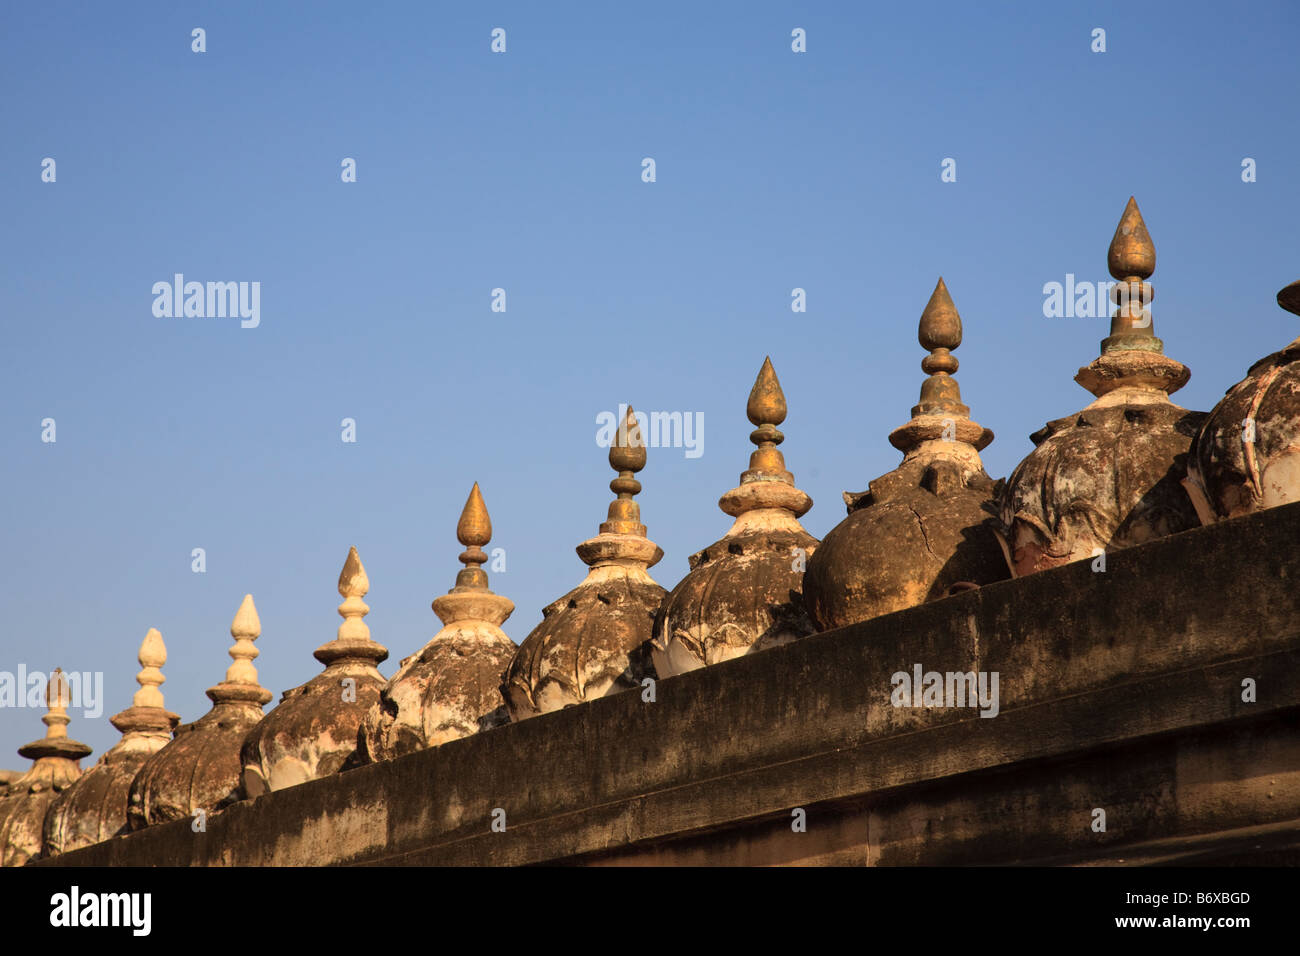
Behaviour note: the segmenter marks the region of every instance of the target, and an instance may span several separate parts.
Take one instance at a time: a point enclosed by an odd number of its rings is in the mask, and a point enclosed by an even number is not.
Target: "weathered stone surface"
[[[814,633],[816,629],[804,605],[802,591],[805,564],[819,544],[797,520],[812,507],[812,499],[796,487],[777,446],[785,439],[776,426],[785,420],[787,409],[784,395],[769,358],[765,360],[749,397],[747,415],[756,428],[749,438],[757,446],[739,486],[722,496],[718,507],[736,520],[723,538],[689,558],[690,571],[666,597],[655,620],[651,655],[659,676],[672,676],[753,652],[766,650]]]
[[[236,644],[228,651],[234,662],[227,670],[225,681],[206,691],[214,707],[196,722],[178,727],[174,739],[145,762],[130,785],[128,823],[130,830],[180,819],[192,819],[197,810],[212,815],[241,798],[241,746],[248,733],[263,717],[262,707],[271,699],[271,693],[260,686],[252,660],[259,654],[253,643],[260,634],[260,621],[251,595],[246,594],[230,628]]]
[[[1155,251],[1135,201],[1131,197],[1111,242],[1108,258],[1111,275],[1121,282],[1111,293],[1118,307],[1111,320],[1111,335],[1101,342],[1101,356],[1075,376],[1097,399],[1080,413],[1050,422],[1032,437],[1037,447],[1009,477],[1001,505],[1001,533],[1014,574],[1022,575],[1141,543],[1197,526],[1200,522],[1182,486],[1192,439],[1206,415],[1175,406],[1167,396],[1185,384],[1190,374],[1186,367],[1163,354],[1163,342],[1155,337],[1149,304],[1154,294],[1145,280],[1155,268]]]
[[[1094,556],[1096,548],[1109,552],[1196,527],[1200,523],[1182,484],[1192,441],[1205,416],[1167,402],[1089,407],[1075,415],[1051,422],[1032,436],[1036,447],[1008,479],[1001,509],[1016,574],[1021,575]]]
[[[508,723],[509,717],[500,689],[502,676],[517,648],[500,627],[515,608],[510,600],[491,591],[482,565],[489,557],[482,549],[491,539],[491,521],[478,486],[475,482],[458,523],[457,536],[466,549],[459,558],[465,566],[457,575],[456,586],[433,602],[434,611],[445,625],[420,652],[403,660],[397,674],[381,688],[378,700],[367,712],[362,729],[367,760],[387,760]]]
[[[634,475],[646,466],[646,448],[633,410],[629,405],[624,421],[610,446],[609,463],[619,474],[609,486],[619,496],[609,506],[607,520],[600,525],[599,534],[579,545],[576,551],[590,570],[583,583],[544,609],[543,619],[520,646],[507,671],[502,688],[514,720],[519,720],[641,686],[643,679],[657,677],[650,654],[654,618],[667,593],[647,572],[664,554],[647,536],[634,496],[642,489]]]
[[[148,758],[167,745],[179,720],[177,715],[166,710],[159,686],[165,681],[160,669],[166,660],[166,648],[157,629],[149,629],[137,656],[142,668],[136,678],[141,688],[134,695],[131,707],[113,716],[110,722],[124,734],[118,742],[101,756],[100,760],[54,799],[46,813],[43,828],[42,855],[51,856],[92,845],[126,832],[128,827],[129,792],[133,780]]]
[[[377,703],[385,680],[376,665],[388,657],[387,649],[373,641],[362,618],[370,609],[362,600],[370,585],[355,547],[351,549],[339,578],[338,589],[344,600],[337,610],[344,619],[334,640],[318,648],[313,655],[326,666],[324,671],[302,686],[284,692],[281,702],[248,732],[241,748],[243,794],[250,797],[290,787],[363,764],[364,748],[361,726],[367,711]]]
[[[971,420],[954,377],[959,363],[950,352],[962,343],[961,320],[941,277],[920,319],[918,340],[930,353],[921,364],[928,374],[910,421],[893,432],[889,440],[905,454],[900,467],[870,483],[868,493],[844,495],[850,515],[828,533],[808,563],[804,584],[805,605],[821,630],[844,626],[1008,577],[1010,573],[997,535],[995,498],[1001,488],[985,472],[979,452],[991,442],[994,434]]]
[[[1202,425],[1196,437],[1185,484],[1203,524],[1229,518],[1300,499],[1300,338],[1251,366],[1245,379],[1230,388]],[[1278,293],[1278,303],[1300,315],[1300,283],[1294,283]]]
[[[80,760],[92,752],[89,747],[68,737],[66,727],[69,720],[66,711],[70,691],[61,671],[56,669],[46,688],[47,713],[42,719],[47,727],[46,737],[20,747],[19,754],[33,760],[33,765],[25,772],[6,771],[6,789],[0,800],[0,866],[21,866],[40,855],[42,847],[44,818],[57,793],[67,788],[81,775]]]
[[[1105,575],[1079,563],[981,588],[660,682],[653,706],[631,693],[612,696],[231,807],[197,835],[183,822],[155,827],[50,861],[51,865],[523,864],[545,862],[833,862],[907,864],[1195,860],[1261,861],[1294,845],[1300,832],[1300,607],[1299,502],[1148,543],[1111,555]],[[936,670],[1000,672],[999,716],[988,720],[969,707],[893,707],[891,674],[917,663]],[[1268,690],[1250,704],[1241,699],[1246,675]],[[792,838],[791,810],[805,808],[809,830]],[[1107,833],[1091,831],[1091,809],[1108,807]],[[506,832],[489,828],[494,807],[508,812]]]

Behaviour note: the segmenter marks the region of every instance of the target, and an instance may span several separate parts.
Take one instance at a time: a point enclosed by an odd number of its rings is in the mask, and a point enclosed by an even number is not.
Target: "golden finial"
[[[133,706],[164,708],[164,699],[159,687],[166,681],[160,669],[167,659],[166,650],[161,634],[156,628],[150,628],[147,633],[139,649],[138,661],[143,669],[135,676],[140,688],[133,696]]]
[[[1111,242],[1108,252],[1108,265],[1110,273],[1116,280],[1146,279],[1154,272],[1156,257],[1152,241],[1135,199],[1131,196],[1126,206]]]
[[[457,558],[466,566],[457,574],[456,587],[488,588],[488,576],[480,566],[487,561],[488,555],[481,549],[491,540],[492,530],[490,517],[477,482],[475,482],[468,497],[457,525],[457,539],[467,549]]]
[[[784,394],[769,357],[765,358],[747,402],[747,417],[756,426],[770,425],[775,426],[783,422],[787,414],[787,406]]]
[[[896,429],[890,435],[891,444],[908,454],[925,443],[936,439],[973,445],[978,452],[993,440],[993,433],[969,419],[970,408],[962,403],[959,385],[952,376],[960,366],[952,351],[962,343],[962,319],[941,276],[918,322],[918,342],[930,353],[921,361],[921,368],[928,376],[921,386],[919,403],[911,409],[912,420]]]
[[[783,455],[777,447],[784,441],[784,435],[776,426],[783,422],[787,414],[787,406],[784,394],[769,356],[765,360],[757,376],[747,402],[747,415],[751,423],[758,427],[750,434],[750,441],[758,447],[751,453],[749,470],[741,475],[742,483],[748,481],[777,479],[793,485],[793,476],[786,469]]]
[[[922,370],[929,374],[943,373],[952,374],[958,369],[958,362],[950,351],[961,345],[962,329],[960,316],[952,300],[944,280],[941,276],[920,318],[918,333],[919,343],[932,354],[922,360]]]
[[[253,643],[260,635],[260,620],[251,594],[246,594],[232,622],[230,633],[235,642],[228,652],[234,663],[226,670],[226,682],[231,683],[244,683],[257,685],[258,681],[257,671],[252,662],[260,653]]]
[[[642,484],[633,476],[645,467],[647,459],[646,445],[633,408],[629,405],[623,420],[610,447],[608,458],[610,466],[619,473],[610,483],[609,487],[618,497],[609,505],[607,521],[600,525],[600,532],[645,536],[646,528],[640,521],[639,505],[633,499],[642,489]]]
[[[337,636],[338,640],[370,640],[370,631],[362,618],[371,610],[362,599],[368,592],[370,584],[356,547],[352,546],[339,577],[338,592],[345,599],[338,607],[338,612],[344,619],[338,629]]]
[[[1102,353],[1125,350],[1135,350],[1161,352],[1163,343],[1155,337],[1151,313],[1146,307],[1153,299],[1153,287],[1144,280],[1153,273],[1156,261],[1154,246],[1134,198],[1130,197],[1108,250],[1108,267],[1111,275],[1120,282],[1111,290],[1110,297],[1117,307],[1111,318],[1110,334],[1102,343]]]

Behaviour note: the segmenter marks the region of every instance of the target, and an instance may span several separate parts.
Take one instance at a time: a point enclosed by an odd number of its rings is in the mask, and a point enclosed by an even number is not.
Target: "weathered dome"
[[[385,681],[376,665],[388,657],[387,649],[370,639],[370,630],[363,620],[369,609],[362,599],[368,592],[369,582],[355,546],[350,551],[338,581],[338,591],[344,599],[337,609],[343,619],[335,639],[316,649],[314,655],[326,668],[308,683],[284,692],[280,703],[249,731],[241,746],[242,785],[245,796],[253,797],[349,769],[364,762],[361,746],[361,725],[369,708],[376,703]]]
[[[647,536],[634,496],[642,489],[634,475],[646,465],[646,447],[633,410],[629,407],[616,439],[610,444],[609,463],[619,475],[609,485],[618,497],[609,506],[607,520],[599,526],[599,534],[576,547],[580,557],[591,569],[578,586],[545,608],[543,619],[522,643],[509,666],[502,689],[514,721],[640,686],[643,679],[657,676],[649,653],[654,617],[667,593],[647,572],[664,554]]]
[[[132,830],[180,819],[192,819],[197,810],[211,814],[240,799],[241,764],[240,749],[247,732],[263,718],[263,706],[271,699],[271,693],[259,685],[253,661],[259,653],[253,643],[260,634],[260,621],[251,595],[245,595],[229,630],[235,642],[229,651],[234,663],[227,669],[225,681],[207,690],[214,707],[196,722],[178,727],[173,740],[146,761],[130,785],[128,825]]]
[[[397,673],[382,689],[363,722],[367,758],[378,762],[429,748],[507,723],[509,718],[500,689],[502,676],[517,648],[499,627],[515,609],[512,601],[489,590],[487,573],[480,567],[489,557],[482,549],[491,539],[491,521],[478,486],[475,482],[457,525],[458,540],[467,548],[458,558],[466,566],[458,573],[455,586],[431,605],[445,626],[416,654],[403,660]]]
[[[160,686],[165,680],[160,669],[166,661],[166,649],[158,629],[149,629],[137,655],[142,668],[135,678],[141,688],[135,693],[131,707],[113,716],[110,722],[124,734],[117,743],[102,755],[99,761],[56,797],[45,816],[43,831],[43,853],[50,856],[92,845],[126,832],[129,793],[132,781],[147,759],[168,744],[179,719],[177,715],[166,710]]]
[[[1204,525],[1300,499],[1300,337],[1281,350],[1254,363],[1244,380],[1232,387],[1210,413],[1196,436],[1185,486]],[[1276,299],[1283,308],[1300,315],[1300,281],[1281,289]]]
[[[920,344],[932,353],[921,362],[928,375],[910,421],[890,434],[890,442],[905,454],[897,469],[871,482],[867,492],[845,495],[849,516],[828,533],[808,563],[804,584],[805,605],[821,630],[843,626],[920,604],[959,590],[1008,578],[1009,572],[995,529],[997,487],[985,472],[979,452],[993,440],[992,432],[971,421],[953,374],[959,365],[951,350],[961,345],[962,323],[941,277],[918,324]]]
[[[1163,342],[1154,336],[1150,312],[1151,286],[1144,281],[1155,269],[1155,251],[1135,201],[1131,197],[1111,243],[1108,259],[1110,274],[1120,282],[1110,293],[1118,307],[1111,324],[1111,335],[1102,341],[1100,357],[1077,373],[1076,380],[1097,399],[1078,414],[1053,421],[1030,437],[1037,446],[1008,479],[1001,506],[1001,530],[1014,574],[1018,576],[1148,541],[1200,525],[1182,484],[1192,439],[1206,415],[1175,406],[1167,396],[1185,384],[1191,374],[1184,365],[1163,355]]]
[[[786,401],[769,358],[765,360],[747,403],[747,415],[756,428],[749,438],[757,446],[739,485],[720,498],[719,508],[736,520],[723,538],[689,558],[690,570],[666,598],[655,620],[652,657],[658,675],[668,677],[811,635],[816,629],[803,605],[802,582],[806,561],[819,544],[797,520],[812,507],[812,499],[796,487],[778,447],[785,436],[776,428],[786,417]]]
[[[91,753],[91,748],[68,737],[66,727],[69,721],[66,711],[70,698],[68,682],[60,669],[56,669],[47,682],[46,697],[48,712],[42,719],[48,729],[45,737],[21,747],[17,753],[34,761],[27,771],[8,781],[7,791],[0,800],[0,866],[21,866],[40,855],[43,839],[43,821],[57,793],[67,788],[81,775],[80,760]]]

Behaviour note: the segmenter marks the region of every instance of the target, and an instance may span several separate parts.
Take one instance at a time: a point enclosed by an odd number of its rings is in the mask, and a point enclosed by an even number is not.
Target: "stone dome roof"
[[[41,719],[47,726],[46,737],[19,748],[20,755],[33,760],[32,767],[8,781],[6,792],[0,799],[0,866],[21,866],[40,855],[43,841],[43,822],[50,806],[58,793],[71,785],[81,775],[80,760],[91,753],[91,748],[67,737],[69,686],[61,670],[56,669],[46,685],[47,714]]]
[[[260,634],[260,621],[251,595],[245,595],[229,630],[235,642],[229,653],[234,663],[227,669],[225,681],[207,690],[214,707],[196,722],[179,727],[172,741],[146,760],[132,782],[129,795],[128,826],[132,830],[180,819],[191,819],[198,809],[211,814],[240,799],[241,764],[240,749],[247,732],[263,718],[263,707],[271,698],[271,693],[259,685],[253,661],[259,653],[253,643]]]
[[[690,571],[665,599],[654,624],[652,655],[657,674],[667,677],[789,642],[816,631],[803,603],[802,582],[807,559],[819,545],[797,520],[812,507],[812,499],[796,487],[778,446],[785,438],[776,427],[786,418],[786,401],[769,358],[762,366],[747,404],[747,415],[756,428],[749,438],[757,446],[739,486],[722,496],[718,507],[736,520],[723,538],[690,557]]]
[[[367,758],[374,761],[390,759],[508,723],[509,717],[500,691],[502,675],[518,648],[500,628],[515,608],[512,601],[489,590],[487,573],[481,567],[489,557],[482,549],[491,539],[491,522],[478,485],[474,484],[458,522],[457,537],[466,550],[459,557],[465,566],[457,575],[455,587],[435,600],[432,608],[445,625],[418,653],[403,660],[397,673],[382,687],[376,703],[368,710],[363,729]]]
[[[1282,349],[1256,362],[1242,381],[1230,388],[1206,419],[1196,437],[1188,468],[1186,486],[1204,525],[1300,499],[1300,337]],[[1281,289],[1276,299],[1283,308],[1300,315],[1300,281]]]
[[[845,495],[849,516],[828,533],[808,563],[804,584],[805,605],[821,630],[840,627],[946,596],[950,592],[1007,578],[1010,574],[995,530],[997,486],[985,472],[979,452],[993,440],[992,432],[971,421],[953,374],[959,365],[950,352],[962,342],[961,320],[941,277],[919,321],[919,341],[931,353],[921,364],[928,375],[910,421],[893,432],[889,440],[905,454],[897,469],[871,482],[866,493]]]
[[[50,856],[92,845],[126,832],[130,789],[134,777],[149,757],[167,745],[179,720],[177,715],[166,710],[159,686],[165,681],[160,669],[166,660],[166,649],[159,631],[150,628],[140,648],[138,659],[142,667],[136,678],[141,688],[134,695],[131,707],[113,716],[110,722],[124,734],[118,742],[101,756],[100,760],[54,799],[45,817],[43,831],[43,853]]]
[[[326,669],[305,684],[283,693],[281,702],[250,730],[241,747],[242,785],[245,796],[254,797],[348,769],[363,763],[360,728],[366,713],[377,701],[385,680],[376,665],[387,658],[388,650],[371,639],[369,629],[362,619],[370,610],[362,599],[368,592],[369,581],[355,546],[350,550],[339,578],[338,591],[344,599],[337,611],[343,618],[335,639],[316,649],[314,655]]]
[[[1107,255],[1110,274],[1120,282],[1111,292],[1118,307],[1098,359],[1077,373],[1076,380],[1097,398],[1079,414],[1053,421],[1032,436],[1036,448],[1009,477],[1001,505],[1001,530],[1013,570],[1017,576],[1134,545],[1198,526],[1200,522],[1182,486],[1192,439],[1206,415],[1174,405],[1167,396],[1189,380],[1188,368],[1163,354],[1163,342],[1154,336],[1150,311],[1145,308],[1154,294],[1145,279],[1155,270],[1155,251],[1135,200],[1130,198]]]
[[[646,447],[634,412],[629,406],[616,438],[610,445],[609,462],[618,475],[609,485],[618,497],[609,506],[607,520],[599,526],[599,534],[577,546],[577,553],[591,569],[581,584],[545,608],[543,619],[521,644],[507,671],[502,689],[514,721],[640,686],[643,678],[655,676],[650,647],[654,618],[667,592],[647,573],[664,552],[647,537],[634,496],[642,489],[634,475],[646,465]]]

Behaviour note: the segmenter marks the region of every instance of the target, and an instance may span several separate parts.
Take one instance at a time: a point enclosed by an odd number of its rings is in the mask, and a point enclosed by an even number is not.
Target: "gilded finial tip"
[[[919,321],[918,339],[922,347],[932,352],[938,349],[952,350],[958,347],[962,340],[962,328],[960,316],[950,295],[944,279],[940,277]]]
[[[369,589],[369,580],[356,548],[352,546],[339,577],[338,590],[341,596],[345,598],[354,597],[360,598],[365,596]]]
[[[464,507],[457,526],[457,537],[460,543],[467,547],[482,547],[490,541],[492,533],[491,522],[486,506],[477,482],[475,482]]]
[[[1135,199],[1131,196],[1120,219],[1108,251],[1108,268],[1112,276],[1117,279],[1141,278],[1146,279],[1154,272],[1156,261],[1154,246]]]
[[[625,471],[638,472],[644,468],[647,460],[647,453],[643,434],[633,408],[628,404],[624,417],[610,446],[609,453],[609,464],[616,471]]]
[[[770,358],[766,357],[749,396],[747,404],[747,415],[751,423],[756,426],[771,425],[780,425],[786,417],[788,411],[785,397]]]

